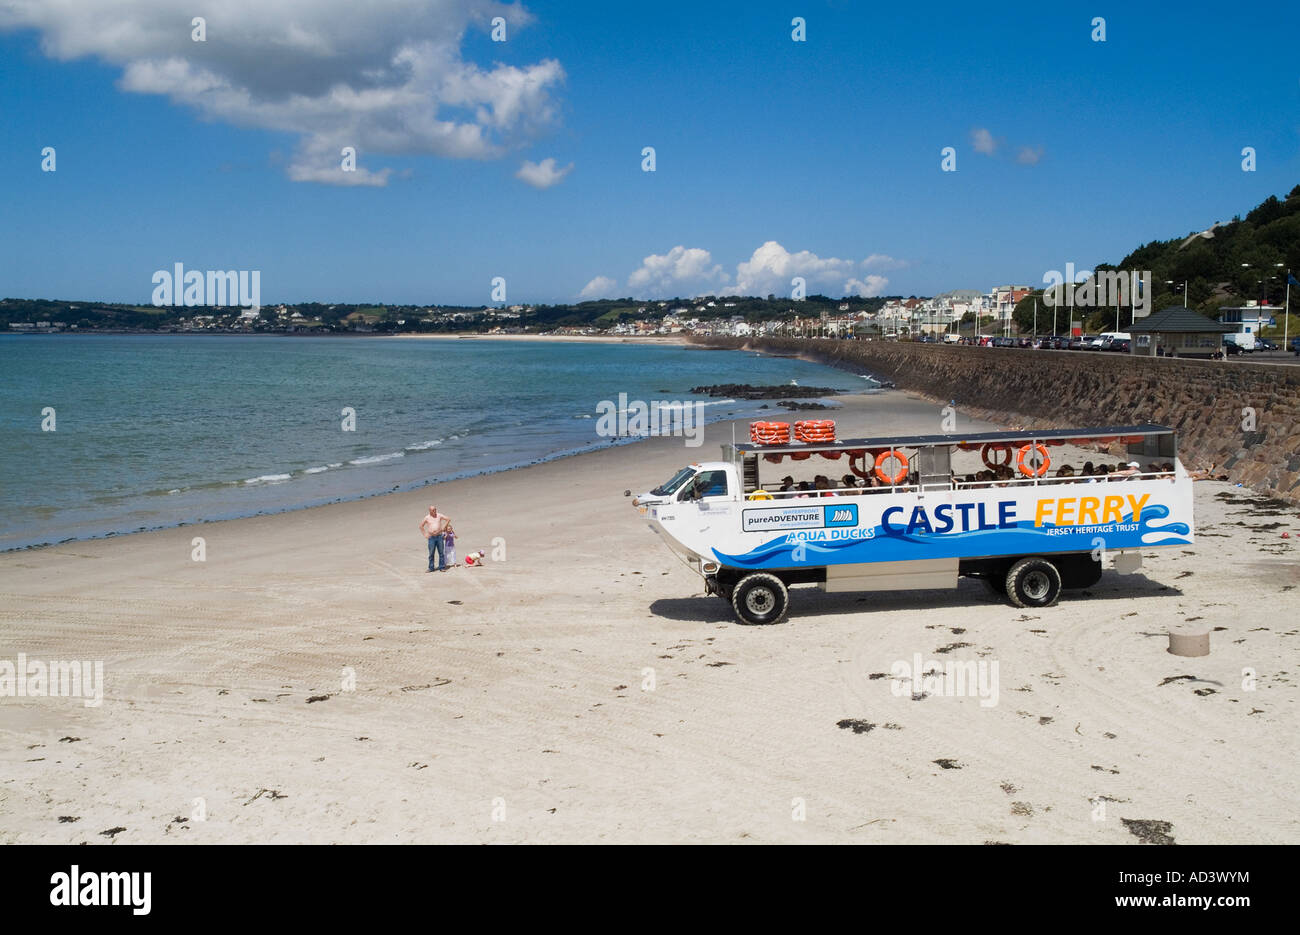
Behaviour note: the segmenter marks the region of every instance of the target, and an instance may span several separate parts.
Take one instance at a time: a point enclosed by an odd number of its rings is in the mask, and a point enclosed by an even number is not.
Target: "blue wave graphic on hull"
[[[1076,527],[1047,524],[1036,528],[1031,521],[1019,521],[1012,527],[949,533],[919,533],[891,532],[879,525],[871,529],[872,537],[806,541],[784,533],[741,555],[713,551],[719,561],[729,566],[747,568],[779,568],[929,559],[1092,551],[1099,537],[1107,549],[1139,548],[1144,546],[1189,544],[1190,525],[1183,522],[1157,523],[1170,517],[1169,507],[1156,503],[1142,510],[1140,522],[1133,524],[1131,512],[1118,524],[1098,524],[1087,532],[1076,532]],[[802,550],[801,559],[794,559],[796,550]]]

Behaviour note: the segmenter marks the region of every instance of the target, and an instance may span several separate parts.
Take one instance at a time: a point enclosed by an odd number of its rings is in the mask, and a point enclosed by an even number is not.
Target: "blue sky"
[[[1045,270],[1118,261],[1134,246],[1223,222],[1300,181],[1300,82],[1279,39],[1299,32],[1293,4],[1182,4],[1174,15],[1146,4],[1052,3],[881,5],[843,2],[636,4],[531,2],[521,8],[490,3],[207,0],[198,4],[124,0],[108,15],[95,3],[0,0],[0,96],[6,144],[0,152],[0,295],[149,302],[155,269],[261,269],[262,300],[486,304],[493,276],[505,276],[508,302],[565,302],[587,295],[654,297],[725,290],[788,293],[791,275],[804,275],[810,292],[908,295],[1041,281]],[[570,171],[544,189],[517,178],[524,162]],[[354,140],[360,174],[339,171],[339,143]],[[207,10],[207,42],[192,42],[190,18]],[[506,18],[507,42],[490,41],[490,16]],[[957,172],[941,172],[942,147],[955,147]],[[57,172],[40,171],[44,146],[56,148]],[[656,172],[641,172],[643,146],[656,148]],[[1257,171],[1241,171],[1244,146],[1256,148]],[[805,18],[807,42],[791,41],[793,17]],[[1106,42],[1091,41],[1095,16],[1106,17]]]

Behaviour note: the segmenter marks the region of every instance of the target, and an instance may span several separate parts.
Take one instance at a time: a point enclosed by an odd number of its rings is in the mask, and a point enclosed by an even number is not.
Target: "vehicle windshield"
[[[690,467],[686,467],[677,472],[671,479],[662,485],[649,491],[656,496],[668,495],[675,492],[688,480],[695,474],[695,469]]]

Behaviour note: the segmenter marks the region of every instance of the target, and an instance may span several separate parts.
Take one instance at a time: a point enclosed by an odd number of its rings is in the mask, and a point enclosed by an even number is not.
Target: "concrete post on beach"
[[[1209,637],[1209,628],[1205,626],[1184,624],[1170,628],[1168,652],[1172,654],[1187,657],[1195,657],[1208,656],[1210,652]]]

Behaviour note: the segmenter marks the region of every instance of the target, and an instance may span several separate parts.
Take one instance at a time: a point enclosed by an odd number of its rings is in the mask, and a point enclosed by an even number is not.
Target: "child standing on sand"
[[[446,556],[446,562],[448,567],[456,567],[455,541],[455,535],[454,530],[450,522],[448,522],[444,536],[444,545]]]

